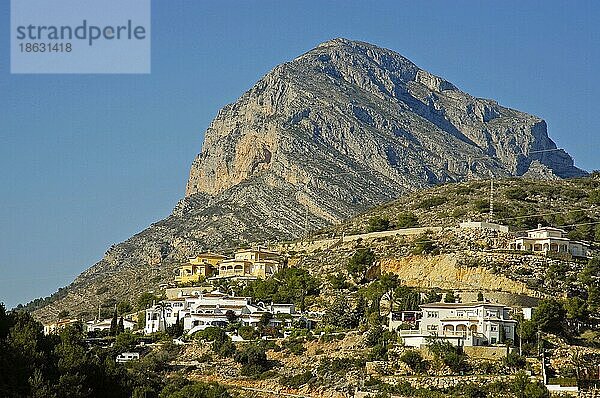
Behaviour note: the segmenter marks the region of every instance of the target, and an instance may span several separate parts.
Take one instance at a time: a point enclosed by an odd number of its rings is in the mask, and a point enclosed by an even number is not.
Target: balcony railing
[[[410,336],[421,335],[435,337],[464,337],[462,338],[471,337],[478,337],[485,338],[484,334],[478,332],[468,331],[451,331],[447,330],[437,331],[408,330],[400,330],[399,332],[400,336]]]

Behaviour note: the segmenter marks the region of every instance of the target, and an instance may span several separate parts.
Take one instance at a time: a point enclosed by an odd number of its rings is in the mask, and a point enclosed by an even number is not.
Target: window
[[[491,331],[494,332],[498,331],[498,325],[493,324],[492,326],[491,324]]]
[[[463,311],[457,311],[456,315],[458,316],[456,317],[463,317],[465,316],[465,312]]]
[[[430,318],[438,318],[439,316],[439,312],[437,311],[427,311],[427,317]]]
[[[427,330],[430,331],[437,331],[438,329],[438,325],[427,325]]]

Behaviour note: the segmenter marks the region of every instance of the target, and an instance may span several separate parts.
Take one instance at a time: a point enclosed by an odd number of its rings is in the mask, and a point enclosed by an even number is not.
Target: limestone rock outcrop
[[[459,90],[455,85],[422,69],[395,52],[366,43],[341,39],[326,42],[291,61],[277,66],[232,104],[221,109],[206,131],[202,149],[192,164],[184,198],[176,206],[172,214],[124,242],[109,249],[102,260],[80,275],[53,303],[38,310],[39,317],[51,317],[63,308],[81,308],[92,313],[108,297],[121,298],[157,287],[159,283],[172,280],[174,265],[199,251],[233,249],[245,243],[293,239],[320,227],[334,223],[418,188],[467,179],[526,175],[538,178],[564,178],[584,175],[566,152],[559,150],[548,136],[546,123],[537,117],[501,106],[492,100],[476,98]]]

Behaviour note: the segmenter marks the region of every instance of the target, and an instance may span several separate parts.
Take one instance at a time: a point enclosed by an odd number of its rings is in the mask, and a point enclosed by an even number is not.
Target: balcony
[[[407,330],[399,330],[399,336],[415,336],[438,337],[460,337],[464,338],[471,337],[482,338],[486,338],[484,334],[482,333],[471,331],[451,331],[447,330],[437,331],[408,330]]]

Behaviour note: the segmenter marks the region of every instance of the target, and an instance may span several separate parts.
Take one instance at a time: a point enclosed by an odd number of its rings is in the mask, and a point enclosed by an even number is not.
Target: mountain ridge
[[[255,171],[269,169],[271,158],[281,146],[271,132],[281,133],[277,127],[293,127],[308,119],[315,129],[322,129],[317,116],[310,117],[311,109],[306,103],[318,108],[318,88],[312,87],[306,95],[301,89],[315,82],[321,83],[321,88],[329,85],[318,77],[329,76],[344,91],[343,83],[349,83],[356,88],[365,90],[376,99],[385,101],[396,100],[401,112],[407,109],[432,123],[429,133],[445,132],[450,143],[459,145],[479,143],[473,148],[462,148],[480,161],[502,160],[510,175],[524,175],[533,160],[538,160],[561,178],[585,175],[582,171],[573,167],[572,160],[563,150],[536,156],[526,157],[524,152],[557,148],[554,142],[547,137],[545,121],[534,116],[499,106],[496,101],[475,98],[458,90],[452,83],[421,69],[399,54],[361,42],[354,42],[343,39],[333,39],[292,60],[273,69],[235,103],[224,107],[207,130],[202,151],[193,162],[186,190],[186,196],[199,192],[214,194],[251,176]],[[491,126],[501,116],[523,121],[513,130],[514,136],[504,137],[508,142],[498,142],[495,147],[489,130],[477,131],[480,125],[466,129],[469,136],[454,125],[465,124],[478,120]],[[347,105],[364,128],[375,123],[380,130],[390,129],[378,115],[363,104],[357,103],[350,96],[343,105]],[[442,103],[454,100],[453,96],[466,101],[461,112],[441,108]],[[433,183],[457,177],[441,170],[428,170],[433,174],[426,177]],[[251,111],[253,120],[245,119],[246,129],[231,125],[241,111]],[[461,176],[473,165],[453,164],[447,166],[448,172]],[[329,138],[352,141],[352,134],[342,134],[346,131],[353,133],[352,126],[339,126],[342,136]],[[282,106],[288,119],[276,126],[269,120],[280,115]],[[236,156],[227,158],[220,149],[225,145],[236,150]],[[407,153],[396,153],[397,147],[389,149],[388,158],[393,161],[402,155],[406,157]],[[258,138],[252,128],[258,117],[261,123],[256,126],[264,132],[262,139]],[[301,86],[295,82],[313,68],[317,70],[307,79],[301,79]],[[410,129],[395,128],[396,134],[409,136]],[[306,100],[299,105],[294,103],[300,91]],[[530,128],[531,135],[517,134],[523,128]],[[248,147],[253,140],[258,140],[260,148]],[[338,118],[346,115],[343,109],[336,109]],[[335,140],[328,140],[328,147],[336,149]],[[437,99],[435,94],[445,92],[445,98]],[[511,147],[510,139],[522,141]],[[382,66],[374,70],[373,64]],[[462,113],[468,116],[461,121]],[[491,167],[481,165],[486,170]]]
[[[342,220],[419,188],[476,178],[522,176],[533,178],[561,178],[581,176],[587,174],[574,166],[572,158],[548,137],[546,123],[540,118],[500,106],[494,100],[479,99],[464,93],[451,83],[420,68],[397,53],[366,43],[338,38],[325,42],[291,61],[275,67],[235,102],[222,108],[207,129],[201,151],[192,163],[185,196],[175,207],[172,214],[122,243],[109,248],[102,260],[81,274],[62,294],[60,300],[36,311],[41,318],[55,316],[61,307],[81,308],[88,312],[109,298],[156,288],[161,281],[171,280],[173,265],[201,251],[235,247],[254,242],[290,240]],[[100,295],[98,286],[108,289]]]

